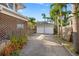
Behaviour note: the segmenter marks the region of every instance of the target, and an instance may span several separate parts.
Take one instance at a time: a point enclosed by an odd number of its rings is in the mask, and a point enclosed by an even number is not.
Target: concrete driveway
[[[22,56],[71,56],[71,55],[62,45],[61,46],[57,40],[55,40],[53,35],[49,35],[39,34],[33,34],[33,35],[29,37],[29,40],[27,45],[25,45],[20,54]]]

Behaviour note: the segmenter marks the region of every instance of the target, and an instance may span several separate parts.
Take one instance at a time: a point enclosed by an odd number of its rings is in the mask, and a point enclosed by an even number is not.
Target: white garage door
[[[41,26],[39,27],[37,27],[37,33],[42,33],[49,34],[53,34],[53,28],[51,27],[45,27],[45,28]]]
[[[37,27],[37,33],[44,33],[44,28],[42,27]]]
[[[49,34],[53,34],[53,28],[49,27],[46,27],[45,29],[45,33]]]

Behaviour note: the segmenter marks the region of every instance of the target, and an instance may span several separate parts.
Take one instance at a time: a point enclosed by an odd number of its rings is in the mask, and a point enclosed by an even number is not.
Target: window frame
[[[24,29],[24,24],[23,23],[19,23],[18,25],[17,23],[17,29]]]

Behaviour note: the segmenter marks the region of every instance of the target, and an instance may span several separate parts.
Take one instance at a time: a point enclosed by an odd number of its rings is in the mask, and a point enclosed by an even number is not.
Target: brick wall
[[[8,34],[6,35],[19,34],[27,34],[27,21],[21,20],[7,15],[3,14],[0,13],[0,32],[4,32],[3,33],[2,35]],[[17,24],[24,24],[24,29],[21,30],[17,29]],[[4,34],[4,33],[5,33],[6,34]]]

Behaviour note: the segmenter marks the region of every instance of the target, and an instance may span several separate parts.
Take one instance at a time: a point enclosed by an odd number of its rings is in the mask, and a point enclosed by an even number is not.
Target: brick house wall
[[[22,20],[8,15],[4,14],[1,14],[0,12],[0,32],[5,32],[1,35],[4,35],[4,33],[8,35],[17,34],[27,34],[27,29],[28,31],[27,26],[27,21]],[[17,24],[24,24],[24,28],[20,30],[20,29],[17,28]]]

